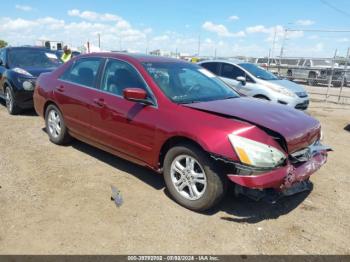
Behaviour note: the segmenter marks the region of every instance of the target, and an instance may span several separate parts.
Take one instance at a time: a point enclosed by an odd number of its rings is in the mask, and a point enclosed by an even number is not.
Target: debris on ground
[[[120,191],[115,187],[111,185],[112,194],[111,199],[113,201],[114,201],[116,206],[119,207],[123,204],[123,199]]]

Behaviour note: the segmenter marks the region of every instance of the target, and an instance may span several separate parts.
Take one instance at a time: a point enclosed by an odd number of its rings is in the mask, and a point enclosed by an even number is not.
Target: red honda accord
[[[51,141],[56,144],[66,144],[73,137],[133,162],[163,173],[167,189],[176,201],[187,208],[198,211],[206,210],[216,205],[223,196],[229,181],[235,183],[235,192],[262,199],[271,191],[279,195],[289,195],[304,190],[310,176],[326,162],[328,147],[321,145],[321,128],[318,121],[304,113],[284,106],[246,97],[241,97],[207,70],[197,65],[173,59],[152,56],[115,53],[96,53],[77,57],[51,73],[42,74],[38,79],[34,94],[35,108],[38,114],[45,118],[47,132]]]

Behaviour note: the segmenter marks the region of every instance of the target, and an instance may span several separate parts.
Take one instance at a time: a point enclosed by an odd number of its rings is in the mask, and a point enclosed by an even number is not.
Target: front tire
[[[307,82],[309,86],[315,86],[317,85],[316,74],[314,73],[310,73],[308,77],[308,78]]]
[[[46,130],[49,137],[50,141],[56,144],[61,145],[67,144],[71,139],[70,135],[68,134],[68,130],[65,124],[62,113],[60,111],[55,105],[49,105],[46,110],[45,116]]]
[[[217,204],[225,194],[227,185],[227,180],[218,174],[214,166],[207,155],[202,150],[195,146],[188,144],[173,147],[166,154],[164,162],[164,177],[166,186],[169,192],[176,202],[185,207],[191,210],[198,211],[208,210]]]
[[[10,87],[6,87],[5,92],[6,106],[7,110],[10,115],[14,115],[19,114],[21,110],[20,109],[17,105],[15,99],[15,97],[11,88]]]

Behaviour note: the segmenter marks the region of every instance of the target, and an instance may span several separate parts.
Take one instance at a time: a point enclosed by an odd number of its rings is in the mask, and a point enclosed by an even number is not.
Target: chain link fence
[[[343,37],[345,33],[350,35],[350,31],[311,30],[296,30],[286,29],[284,33],[280,48],[281,52],[278,56],[270,57],[264,59],[257,60],[257,63],[265,67],[270,71],[283,78],[303,84],[310,94],[312,94],[313,98],[322,101],[350,105],[350,48],[345,46],[350,39]],[[298,46],[302,46],[309,39],[317,38],[318,43],[315,47],[323,47],[323,42],[327,42],[329,47],[339,45],[339,48],[331,51],[330,47],[322,52],[326,52],[330,53],[329,57],[317,57],[315,50],[305,48],[305,50],[298,50]],[[312,54],[309,56],[301,56],[297,57],[292,55],[300,53]],[[321,37],[322,33],[326,34]]]

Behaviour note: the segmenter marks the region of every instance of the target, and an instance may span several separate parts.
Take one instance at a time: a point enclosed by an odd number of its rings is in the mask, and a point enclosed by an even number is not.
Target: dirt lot
[[[163,178],[150,171],[93,148],[81,142],[74,142],[71,146],[60,147],[50,143],[43,129],[44,121],[32,112],[19,116],[8,116],[4,106],[0,105],[0,254],[152,254],[156,253],[189,254],[320,254],[350,254],[350,181],[349,177],[350,163],[350,132],[344,130],[345,125],[350,124],[350,107],[313,102],[309,112],[320,120],[326,135],[325,142],[333,147],[335,151],[330,154],[328,163],[312,177],[314,189],[310,194],[304,193],[286,199],[273,206],[259,202],[255,202],[243,197],[235,198],[231,193],[216,210],[206,214],[195,213],[181,207],[171,200],[164,189]],[[110,199],[111,193],[111,184],[120,189],[124,198],[124,204],[118,209]]]

